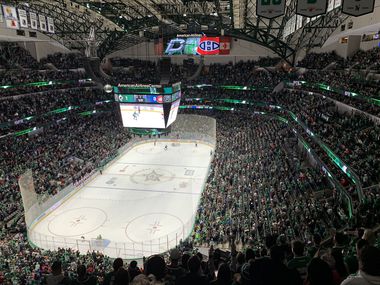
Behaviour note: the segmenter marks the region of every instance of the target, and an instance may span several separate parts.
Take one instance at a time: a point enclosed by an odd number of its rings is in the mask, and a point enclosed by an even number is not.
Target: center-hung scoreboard
[[[113,87],[115,98],[120,104],[121,115],[124,127],[133,128],[145,128],[164,129],[170,126],[176,119],[180,103],[181,95],[181,82],[166,85],[122,84]]]

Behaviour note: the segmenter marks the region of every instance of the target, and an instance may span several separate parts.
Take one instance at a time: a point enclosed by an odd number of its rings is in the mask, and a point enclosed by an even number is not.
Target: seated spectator
[[[309,247],[308,254],[309,257],[312,258],[314,257],[317,252],[321,249],[321,244],[322,240],[320,235],[318,234],[314,234],[313,237],[313,245]]]
[[[186,275],[180,278],[178,284],[181,285],[191,285],[196,284],[203,285],[207,285],[208,283],[207,277],[203,275],[202,271],[201,270],[201,261],[200,261],[198,256],[197,255],[193,255],[188,261],[188,265],[189,271]]]
[[[291,269],[296,269],[299,273],[302,280],[306,280],[307,270],[307,266],[310,260],[309,257],[304,255],[304,243],[298,240],[294,240],[291,245],[292,247],[292,252],[294,256],[288,263],[288,268]]]
[[[272,263],[272,273],[269,277],[271,284],[277,284],[281,283],[285,284],[294,285],[300,284],[301,280],[298,271],[295,269],[290,269],[285,266],[285,253],[280,246],[273,246],[270,250],[270,255]]]
[[[71,284],[74,285],[94,285],[98,284],[97,279],[93,276],[88,274],[87,271],[86,266],[82,264],[83,265],[79,265],[77,269],[77,278],[74,280],[73,280]]]
[[[333,285],[333,278],[332,273],[329,266],[326,262],[321,259],[317,258],[313,258],[310,262],[307,268],[307,276],[306,278],[305,285]]]
[[[156,282],[164,282],[164,281],[166,274],[166,266],[165,261],[162,256],[158,255],[153,255],[148,258],[144,266],[144,272],[145,274],[151,281]]]
[[[128,271],[122,267],[118,269],[118,270],[115,274],[115,281],[112,283],[110,284],[117,285],[126,285],[130,284],[130,279]]]
[[[188,261],[190,258],[191,257],[189,253],[185,252],[182,254],[181,263],[181,267],[186,271],[184,272],[188,272]]]
[[[62,270],[62,263],[59,261],[54,261],[51,268],[52,271],[51,274],[46,277],[46,284],[49,285],[66,285],[71,284],[71,279],[66,276],[63,275]]]
[[[137,265],[137,261],[133,260],[134,261],[131,261],[128,267],[129,277],[130,275],[130,281],[134,281],[132,280],[138,275],[142,273],[140,269],[139,269]]]
[[[116,274],[119,270],[119,269],[123,267],[123,260],[120,258],[116,258],[113,263],[113,271],[107,274],[106,274],[103,285],[109,285],[114,284],[115,279],[116,275]]]
[[[217,278],[214,281],[210,282],[210,285],[231,285],[232,283],[232,275],[231,271],[229,267],[226,263],[220,263],[219,266],[217,274]]]
[[[179,266],[179,261],[181,258],[181,254],[180,252],[176,247],[169,252],[170,263],[171,264],[167,265],[167,271],[168,275],[170,275],[173,282],[174,282],[178,281],[181,277],[185,275],[186,273],[185,269]]]

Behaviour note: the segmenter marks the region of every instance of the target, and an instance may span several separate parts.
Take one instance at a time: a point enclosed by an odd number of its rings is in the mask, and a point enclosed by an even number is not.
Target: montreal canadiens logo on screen
[[[198,54],[205,55],[218,54],[219,52],[220,45],[218,41],[213,38],[210,38],[206,37],[201,39],[197,49]]]
[[[205,41],[201,42],[199,46],[201,50],[206,51],[214,51],[219,49],[219,43],[212,41],[206,40],[208,41]]]
[[[153,100],[158,103],[163,103],[163,99],[161,95],[159,96],[153,97]]]

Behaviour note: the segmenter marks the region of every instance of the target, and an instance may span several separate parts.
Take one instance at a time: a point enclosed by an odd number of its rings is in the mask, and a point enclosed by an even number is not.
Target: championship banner
[[[257,16],[259,16],[270,19],[275,18],[284,14],[285,12],[285,0],[257,0],[256,5],[256,12]]]
[[[375,0],[343,0],[342,13],[357,17],[371,13],[374,11]]]
[[[38,29],[37,18],[37,14],[33,12],[31,12],[29,14],[30,16],[30,20],[31,28],[36,30]]]
[[[314,17],[319,15],[326,14],[328,2],[328,0],[298,0],[297,3],[296,14],[301,15],[307,17]]]
[[[51,33],[55,33],[55,29],[54,22],[53,18],[49,17],[47,17],[48,28],[48,32]]]
[[[37,15],[39,16],[40,30],[43,31],[47,31],[46,21],[46,17],[43,15]]]
[[[11,6],[3,5],[3,9],[5,21],[6,21],[6,25],[8,28],[17,29],[19,28],[19,26],[17,14],[16,8]]]
[[[27,28],[28,28],[27,12],[26,11],[22,9],[18,9],[18,13],[20,22],[20,27]]]
[[[2,7],[0,3],[0,21],[2,24],[3,20],[3,16]]]

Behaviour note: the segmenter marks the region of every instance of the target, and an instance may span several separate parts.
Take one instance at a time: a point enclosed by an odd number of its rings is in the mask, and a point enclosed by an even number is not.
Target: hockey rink
[[[168,142],[160,141],[156,143],[151,141],[134,147],[109,164],[102,172],[82,187],[79,191],[40,220],[32,227],[29,237],[34,244],[45,249],[51,249],[59,247],[67,247],[76,248],[84,253],[90,250],[99,250],[112,257],[136,258],[166,251],[191,233],[194,217],[207,176],[213,148],[208,145],[182,142],[175,146]],[[168,150],[164,149],[167,144]]]

